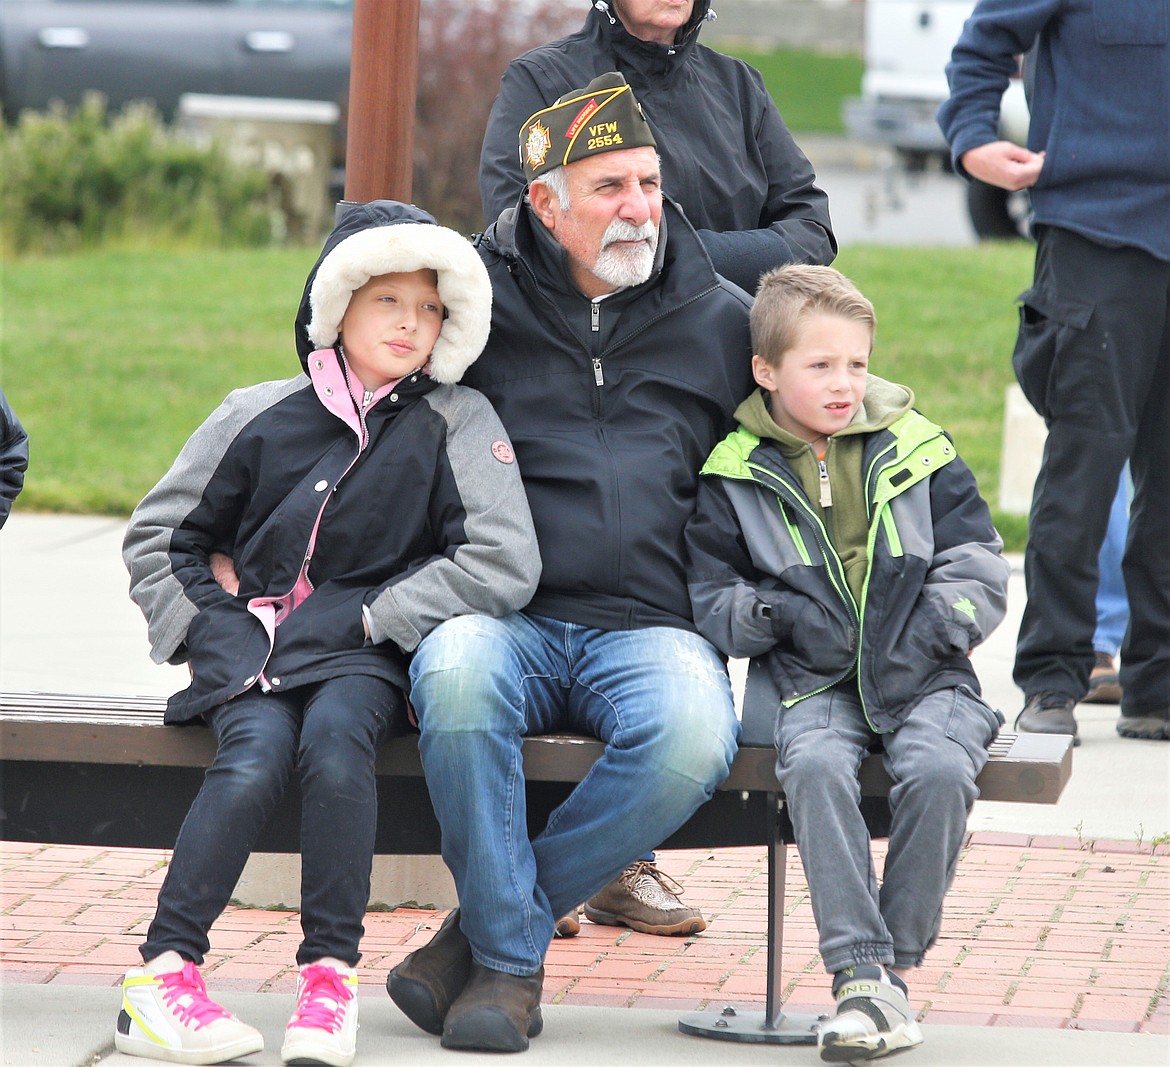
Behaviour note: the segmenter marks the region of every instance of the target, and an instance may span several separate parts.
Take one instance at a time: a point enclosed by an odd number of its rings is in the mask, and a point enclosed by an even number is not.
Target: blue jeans
[[[420,644],[411,667],[411,698],[421,729],[420,750],[428,787],[442,831],[442,853],[454,877],[461,908],[461,926],[480,965],[511,974],[532,975],[542,964],[558,917],[588,898],[643,853],[661,843],[701,805],[728,774],[740,733],[725,665],[710,644],[698,635],[674,628],[604,631],[516,612],[501,619],[466,615],[441,624]],[[605,741],[605,753],[549,819],[543,831],[529,840],[521,749],[523,736],[560,731],[588,734]]]
[[[868,726],[857,695],[837,687],[781,710],[776,729],[777,775],[786,796],[795,837],[807,878],[824,966],[831,974],[854,965],[874,963],[904,967],[918,966],[939,933],[944,896],[952,881],[966,830],[967,817],[979,791],[974,781],[987,761],[987,749],[1001,725],[1001,717],[966,687],[939,690],[918,701],[898,730],[878,736]],[[884,748],[883,761],[894,783],[890,796],[892,822],[883,879],[879,890],[872,857],[869,834],[861,814],[858,770],[870,746],[879,740]]]
[[[218,743],[217,754],[183,823],[141,955],[146,962],[171,949],[200,965],[209,947],[208,932],[225,907],[261,831],[284,793],[294,768],[299,769],[302,797],[301,830],[302,879],[301,923],[304,936],[296,957],[300,966],[331,956],[355,966],[368,902],[377,813],[375,758],[377,747],[395,729],[405,728],[404,695],[388,681],[370,676],[346,676],[280,693],[252,690],[210,711],[206,717]]]
[[[1127,538],[1130,483],[1128,465],[1123,473],[1110,511],[1105,538],[1098,556],[1099,581],[1096,602],[1097,621],[1093,641],[1094,651],[1107,653],[1111,658],[1116,656],[1122,644],[1129,619],[1129,606],[1122,571],[1122,562]]]

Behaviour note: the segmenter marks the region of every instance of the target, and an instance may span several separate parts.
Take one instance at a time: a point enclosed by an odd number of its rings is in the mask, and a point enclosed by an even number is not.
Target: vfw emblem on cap
[[[525,148],[526,161],[533,168],[537,168],[543,164],[551,144],[551,139],[549,129],[537,121],[529,127]]]

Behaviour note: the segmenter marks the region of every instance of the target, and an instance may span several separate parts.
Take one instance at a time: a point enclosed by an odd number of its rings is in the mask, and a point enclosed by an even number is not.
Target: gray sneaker
[[[1074,746],[1080,744],[1074,712],[1076,701],[1073,697],[1058,692],[1040,692],[1028,697],[1024,707],[1015,722],[1015,731],[1029,733],[1068,734],[1074,737]]]
[[[1170,740],[1170,707],[1167,707],[1142,713],[1130,714],[1123,710],[1116,727],[1117,732],[1121,737],[1153,740]]]
[[[683,887],[662,872],[651,861],[639,860],[627,868],[584,905],[585,915],[594,923],[612,926],[624,925],[640,932],[664,936],[697,934],[706,929],[706,922],[698,909],[683,905],[679,899]]]

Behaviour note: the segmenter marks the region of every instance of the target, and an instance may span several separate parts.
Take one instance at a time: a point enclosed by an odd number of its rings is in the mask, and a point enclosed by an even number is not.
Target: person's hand
[[[238,595],[239,589],[239,580],[235,570],[233,560],[225,554],[216,552],[211,555],[209,562],[213,576],[218,584],[226,591],[233,596]]]
[[[1007,141],[989,142],[966,152],[959,158],[962,166],[970,176],[986,183],[1011,191],[1015,191],[1031,187],[1038,180],[1044,160],[1044,152],[1036,153]]]

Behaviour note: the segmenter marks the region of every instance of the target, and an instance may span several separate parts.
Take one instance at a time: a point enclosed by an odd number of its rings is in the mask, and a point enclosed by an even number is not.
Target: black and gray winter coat
[[[719,273],[752,293],[762,272],[788,262],[829,264],[836,254],[826,195],[816,184],[814,169],[789,132],[758,71],[741,61],[698,44],[698,34],[711,6],[709,0],[696,0],[692,16],[673,46],[644,41],[629,34],[606,3],[593,4],[581,31],[522,54],[507,67],[487,123],[480,159],[480,191],[486,225],[515,203],[525,183],[518,156],[518,133],[528,117],[604,73],[617,70],[624,75],[652,127],[662,165],[664,191],[684,209]]]
[[[763,440],[743,426],[719,444],[704,467],[696,512],[687,529],[691,596],[698,630],[727,656],[762,658],[775,691],[776,711],[840,683],[856,686],[871,727],[879,733],[895,730],[916,701],[936,690],[964,685],[979,693],[978,681],[967,655],[999,624],[1005,613],[1009,565],[1001,555],[1002,543],[971,472],[941,428],[911,408],[858,440],[868,529],[866,570],[860,600],[852,594],[844,565],[817,508],[776,440]]]
[[[335,229],[309,279],[297,320],[297,342],[304,374],[234,391],[192,436],[169,471],[132,514],[122,551],[131,576],[131,596],[145,613],[155,662],[191,662],[192,683],[168,702],[167,722],[186,721],[257,685],[281,691],[345,674],[372,674],[406,688],[407,655],[436,625],[457,614],[504,614],[527,603],[539,573],[539,555],[520,476],[505,431],[485,397],[455,383],[481,350],[489,322],[490,288],[472,246],[416,208],[386,201],[357,208]],[[334,339],[351,291],[372,275],[426,266],[436,269],[447,315],[427,373],[419,371],[368,395],[350,375]],[[328,256],[355,234],[341,252],[366,241],[354,274],[343,273],[315,297],[334,304],[331,321],[313,330],[310,289]],[[240,582],[237,596],[219,586],[208,563],[213,552],[231,557]],[[372,636],[364,637],[364,613]]]
[[[605,630],[664,626],[693,629],[683,558],[683,527],[692,512],[700,467],[715,444],[734,426],[733,411],[750,387],[749,297],[739,288],[717,276],[694,231],[674,204],[664,198],[657,264],[650,280],[591,302],[570,282],[563,249],[523,203],[503,214],[478,244],[494,289],[492,329],[486,349],[464,380],[489,396],[515,446],[540,544],[543,572],[530,612]]]

